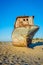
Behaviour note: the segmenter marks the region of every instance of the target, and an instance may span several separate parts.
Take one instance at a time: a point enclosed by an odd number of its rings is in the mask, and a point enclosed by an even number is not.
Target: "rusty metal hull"
[[[34,24],[31,28],[30,30],[29,27],[25,27],[15,28],[15,29],[12,34],[13,45],[16,46],[29,46],[30,43],[31,45],[32,39],[37,31],[38,31],[39,27],[38,26],[34,26]]]

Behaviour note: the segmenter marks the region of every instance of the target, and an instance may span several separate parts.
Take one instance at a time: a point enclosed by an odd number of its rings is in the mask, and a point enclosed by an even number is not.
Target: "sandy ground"
[[[35,49],[24,47],[15,47],[11,44],[0,44],[0,65],[43,65],[43,46],[39,46],[33,48]]]

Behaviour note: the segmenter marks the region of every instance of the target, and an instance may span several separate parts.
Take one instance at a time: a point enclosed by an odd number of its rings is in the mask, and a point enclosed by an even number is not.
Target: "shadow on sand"
[[[37,42],[35,43],[29,44],[29,48],[34,48],[34,47],[43,45],[43,42]]]

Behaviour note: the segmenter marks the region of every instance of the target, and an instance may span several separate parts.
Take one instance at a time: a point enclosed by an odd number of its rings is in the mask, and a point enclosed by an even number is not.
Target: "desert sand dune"
[[[0,65],[43,65],[43,45],[41,46],[37,46],[32,49],[33,48],[21,47],[15,47],[11,44],[0,44]]]

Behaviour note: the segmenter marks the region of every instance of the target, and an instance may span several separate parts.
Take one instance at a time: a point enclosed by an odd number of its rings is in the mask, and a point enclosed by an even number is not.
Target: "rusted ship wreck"
[[[12,42],[13,40],[12,44],[15,46],[26,46],[26,47],[30,45],[28,44],[31,44],[33,38],[36,32],[38,31],[39,27],[35,25],[34,26],[33,18],[34,20],[34,16],[18,16],[16,19],[16,21],[14,25],[14,29],[12,33]]]

